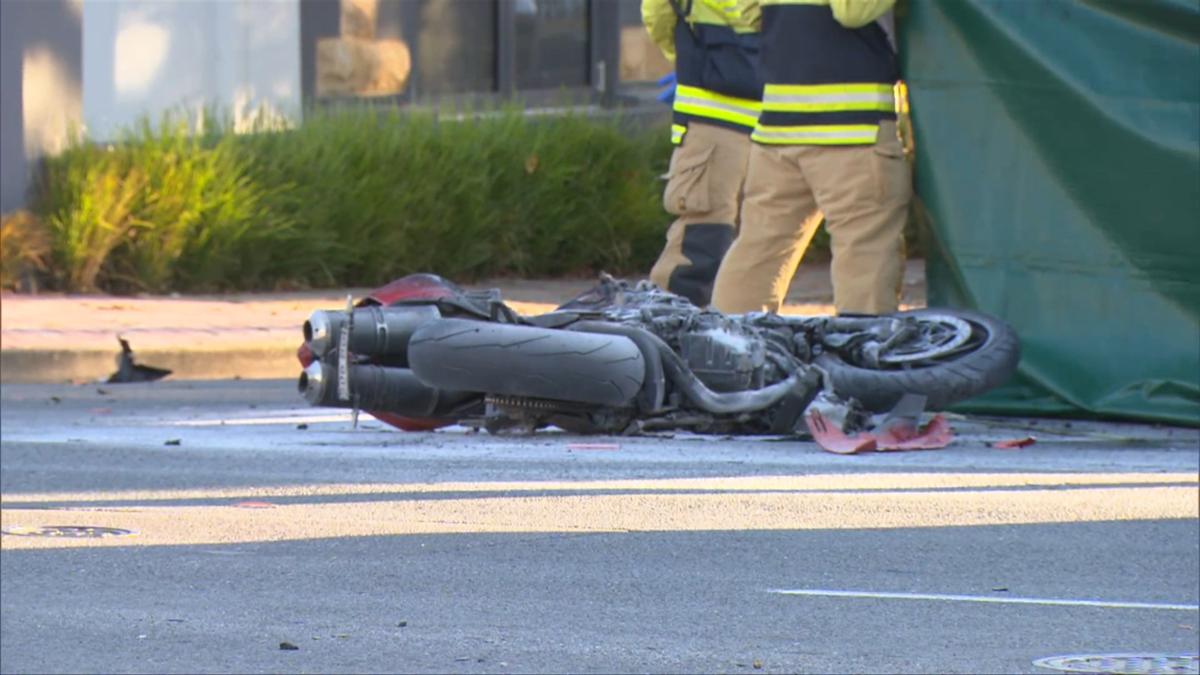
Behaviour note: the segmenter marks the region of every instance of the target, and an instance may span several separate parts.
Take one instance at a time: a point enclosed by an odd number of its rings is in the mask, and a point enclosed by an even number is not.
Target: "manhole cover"
[[[1102,654],[1098,655],[1077,655],[1052,657],[1034,660],[1033,664],[1038,667],[1072,673],[1090,673],[1150,675],[1200,675],[1200,655],[1194,654]]]
[[[97,538],[132,535],[134,531],[117,528],[93,526],[65,525],[67,526],[51,526],[35,527],[17,526],[0,531],[3,535],[74,538]]]

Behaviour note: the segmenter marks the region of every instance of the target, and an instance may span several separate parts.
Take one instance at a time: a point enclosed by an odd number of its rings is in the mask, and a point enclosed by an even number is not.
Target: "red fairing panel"
[[[461,292],[459,288],[439,276],[431,274],[414,274],[397,279],[382,287],[371,292],[359,305],[374,304],[389,306],[403,301],[422,300],[435,300],[453,297]]]

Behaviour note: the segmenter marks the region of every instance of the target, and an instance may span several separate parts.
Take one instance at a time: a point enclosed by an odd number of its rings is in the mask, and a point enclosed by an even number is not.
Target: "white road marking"
[[[351,414],[347,412],[331,414],[314,414],[280,417],[229,417],[209,419],[177,420],[172,420],[155,424],[155,426],[200,427],[235,426],[254,426],[308,424],[343,422],[349,424],[351,420]]]
[[[1127,602],[1011,597],[982,596],[881,592],[845,591],[814,589],[770,589],[766,592],[785,595],[864,598],[970,602],[1002,604],[1026,604],[1060,606],[1080,606],[1114,608],[1145,609],[1180,611],[1200,611],[1200,605]]]

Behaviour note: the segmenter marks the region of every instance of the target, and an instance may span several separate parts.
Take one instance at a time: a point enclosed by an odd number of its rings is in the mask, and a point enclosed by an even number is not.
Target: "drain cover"
[[[116,528],[95,526],[63,525],[65,526],[54,526],[32,527],[18,526],[2,530],[0,532],[5,535],[74,538],[97,538],[132,535],[134,531]]]
[[[1033,664],[1038,667],[1072,673],[1102,673],[1118,675],[1130,674],[1139,675],[1200,675],[1200,655],[1194,654],[1099,654],[1050,657],[1035,660]]]

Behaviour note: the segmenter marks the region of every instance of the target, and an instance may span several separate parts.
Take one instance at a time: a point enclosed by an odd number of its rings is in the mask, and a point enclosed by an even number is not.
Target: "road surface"
[[[0,520],[7,534],[0,538],[0,672],[22,672],[938,672],[1043,672],[1032,661],[1058,655],[1124,653],[1183,654],[1198,651],[1200,432],[1188,429],[1039,420],[952,418],[957,441],[944,450],[843,457],[796,440],[719,438],[682,434],[635,438],[581,437],[551,432],[528,437],[496,437],[457,428],[419,435],[396,432],[364,415],[355,429],[348,412],[308,408],[288,381],[177,382],[144,385],[9,385],[0,387]],[[104,527],[131,533],[97,538],[28,536],[47,526]],[[1016,450],[994,449],[991,441],[1030,436],[1037,442]]]

